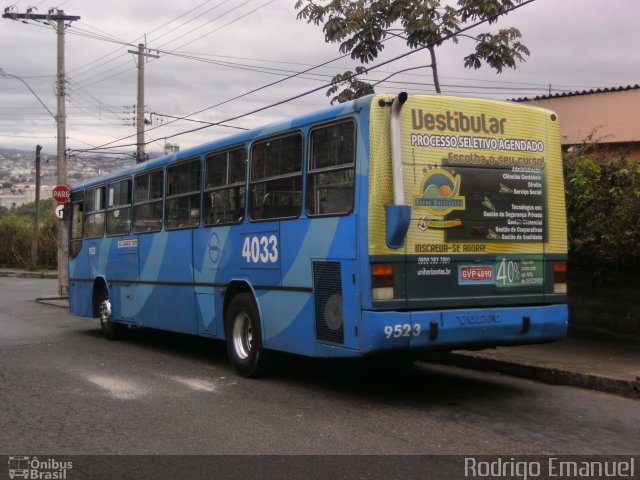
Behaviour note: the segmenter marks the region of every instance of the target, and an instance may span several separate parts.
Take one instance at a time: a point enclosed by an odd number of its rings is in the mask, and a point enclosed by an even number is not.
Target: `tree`
[[[630,160],[628,152],[623,150],[610,155],[594,142],[592,133],[584,143],[564,155],[564,160],[570,259],[575,278],[594,280],[604,282],[626,272],[636,272],[640,266],[640,163]]]
[[[32,266],[31,247],[33,236],[33,223],[35,215],[35,203],[30,203],[8,212],[2,212],[0,207],[0,266],[9,267],[25,268]],[[55,268],[57,264],[57,225],[59,221],[55,216],[54,211],[55,202],[51,199],[41,200],[40,233],[38,240],[38,253],[37,265],[41,267]]]
[[[462,33],[463,29],[477,22],[495,23],[500,15],[519,5],[525,0],[457,0],[458,8],[443,4],[442,0],[297,0],[295,8],[299,10],[298,17],[316,25],[323,24],[326,42],[340,43],[340,53],[351,53],[351,58],[366,64],[373,61],[384,48],[384,42],[393,37],[403,38],[410,49],[425,48],[429,51],[435,89],[440,94],[435,48],[448,39],[457,43],[462,36],[474,40],[475,49],[464,58],[464,67],[478,69],[484,62],[499,73],[505,68],[516,68],[516,62],[524,61],[530,50],[520,42],[521,34],[517,28],[500,29],[497,33],[485,32],[472,36]],[[334,77],[326,96],[337,94],[330,102],[342,102],[374,92],[374,86],[355,77],[366,72],[366,68],[358,67],[355,72],[345,72]]]
[[[0,266],[7,267],[25,267],[29,264],[32,227],[29,221],[23,217],[19,217],[14,214],[9,214],[0,219]]]
[[[23,217],[28,217],[31,219],[35,219],[35,202],[31,202],[20,206],[15,209],[15,215]],[[39,203],[40,203],[40,214],[42,218],[50,212],[54,211],[56,204],[55,200],[48,198],[50,199],[41,199]]]

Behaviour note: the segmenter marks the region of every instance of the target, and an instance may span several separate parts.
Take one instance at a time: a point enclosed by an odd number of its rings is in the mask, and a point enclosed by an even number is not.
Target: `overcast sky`
[[[233,127],[251,128],[329,105],[326,88],[273,108],[229,122],[229,127],[213,127],[189,134],[173,136],[203,124],[184,121],[166,124],[172,117],[182,117],[221,103],[190,118],[200,121],[217,122],[245,114],[322,86],[335,74],[358,65],[346,57],[303,76],[260,89],[291,74],[339,57],[338,45],[325,44],[321,27],[296,19],[295,0],[183,0],[175,3],[162,0],[58,0],[50,3],[38,0],[24,0],[0,5],[3,9],[13,5],[19,14],[34,4],[40,14],[55,6],[68,14],[82,17],[67,29],[66,45],[68,148],[78,150],[109,144],[108,148],[135,143],[132,106],[136,103],[137,73],[133,55],[126,52],[145,39],[148,47],[166,52],[145,64],[145,100],[147,116],[152,122],[146,134],[147,151],[160,151],[167,138],[184,149],[234,132]],[[497,27],[515,26],[520,29],[531,53],[526,62],[499,75],[485,66],[479,70],[465,70],[462,59],[473,47],[468,39],[456,46],[449,42],[437,49],[440,78],[445,94],[506,99],[560,92],[640,84],[640,42],[637,37],[640,2],[633,0],[537,0],[502,18]],[[0,67],[6,73],[21,77],[55,114],[56,33],[48,24],[0,19]],[[33,150],[38,143],[45,147],[45,153],[56,154],[55,121],[21,81],[0,77],[0,146]],[[394,83],[379,84],[377,92],[433,93],[431,71],[425,68],[392,77]],[[377,81],[397,71],[428,64],[428,54],[423,51],[370,72],[367,80]],[[392,40],[374,65],[409,51],[401,40]],[[125,146],[116,150],[133,153],[135,146]],[[481,33],[483,26],[469,33]]]

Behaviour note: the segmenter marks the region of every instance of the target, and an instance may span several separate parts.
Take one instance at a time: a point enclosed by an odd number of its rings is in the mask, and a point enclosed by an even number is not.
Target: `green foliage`
[[[57,228],[59,220],[55,217],[54,211],[50,210],[43,215],[41,215],[40,233],[38,247],[38,265],[44,267],[53,269],[57,268]]]
[[[335,102],[342,103],[352,100],[374,93],[374,87],[368,83],[358,80],[355,75],[365,73],[366,69],[362,67],[356,67],[356,74],[350,71],[336,75],[332,81],[332,86],[327,92],[327,96],[333,95],[340,90],[340,85],[344,84],[348,85],[348,87],[332,98],[331,101],[332,106]]]
[[[27,219],[16,215],[12,213],[0,219],[0,265],[8,267],[26,267],[30,262],[32,231],[33,227],[31,222]]]
[[[458,33],[464,28],[476,22],[496,23],[498,15],[520,4],[524,0],[457,0],[458,8],[454,8],[441,0],[297,0],[295,8],[299,10],[298,17],[316,25],[322,24],[326,42],[339,43],[340,53],[350,53],[352,58],[366,64],[374,60],[384,48],[384,42],[392,37],[403,38],[410,49],[417,49],[432,45],[439,46],[446,37],[457,43],[461,35],[474,40],[475,50],[463,59],[466,68],[480,68],[484,62],[499,73],[505,68],[515,68],[516,62],[523,61],[529,54],[528,49],[519,41],[521,34],[516,28],[502,29],[496,33],[486,32],[471,36]],[[331,100],[342,102],[372,92],[374,87],[362,81],[354,82],[354,73],[348,72],[333,77],[331,89],[326,94],[331,98],[343,85],[345,89]],[[435,64],[431,64],[435,84],[438,83]],[[362,84],[369,85],[366,89]]]
[[[33,267],[31,253],[35,214],[35,201],[10,211],[5,208],[4,211],[0,211],[0,267],[22,268]],[[38,252],[37,267],[57,268],[57,219],[54,213],[55,201],[48,199],[40,201],[40,232],[38,242]]]
[[[490,66],[500,74],[504,67],[512,68],[516,68],[516,61],[525,61],[524,57],[529,55],[529,50],[517,40],[521,37],[520,31],[514,28],[500,30],[496,35],[484,33],[476,37],[477,43],[475,52],[465,57],[464,62],[465,67],[477,69],[481,67],[483,59]]]
[[[35,202],[30,202],[32,203],[25,204],[15,209],[15,214],[19,216],[35,219]],[[40,200],[40,218],[44,218],[48,213],[53,212],[55,207],[56,203],[53,199],[46,199],[44,200]]]
[[[640,164],[630,161],[627,152],[621,152],[611,155],[598,148],[596,143],[585,143],[572,152],[565,154],[564,160],[567,196],[567,209],[570,252],[570,258],[573,270],[583,276],[590,273],[599,280],[606,281],[640,267]]]

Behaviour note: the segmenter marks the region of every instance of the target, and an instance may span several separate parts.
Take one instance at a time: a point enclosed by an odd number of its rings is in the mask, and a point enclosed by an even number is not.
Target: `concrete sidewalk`
[[[585,388],[627,397],[640,399],[640,344],[627,342],[601,341],[577,338],[569,338],[562,341],[547,344],[504,347],[474,351],[459,350],[446,354],[427,357],[427,361],[471,369],[496,372],[541,381],[547,383]]]
[[[448,354],[425,355],[424,361],[449,365],[470,369],[497,372],[558,385],[566,385],[605,392],[632,398],[640,399],[640,344],[626,341],[618,342],[576,338],[572,337],[562,341],[548,344],[505,347],[475,351],[458,350]],[[57,278],[56,272],[30,272],[13,269],[1,269],[0,277],[35,278]],[[56,307],[69,308],[67,299],[51,296],[36,299],[38,302]]]

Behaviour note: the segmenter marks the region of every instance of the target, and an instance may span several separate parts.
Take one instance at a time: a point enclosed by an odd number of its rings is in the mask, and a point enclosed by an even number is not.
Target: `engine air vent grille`
[[[313,262],[313,268],[315,315],[315,324],[316,338],[322,341],[344,345],[343,301],[341,275],[341,266],[339,262]]]

